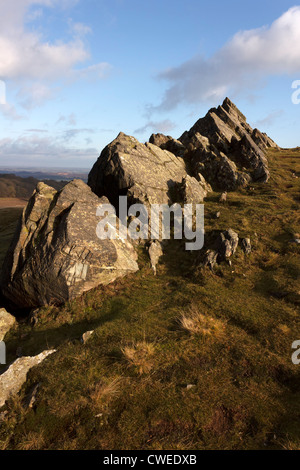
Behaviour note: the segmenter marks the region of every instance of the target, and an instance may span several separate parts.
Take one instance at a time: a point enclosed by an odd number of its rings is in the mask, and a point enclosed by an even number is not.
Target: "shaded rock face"
[[[46,359],[46,358],[57,351],[54,350],[47,350],[36,356],[30,357],[22,357],[18,359],[9,367],[7,371],[0,375],[0,408],[5,405],[5,402],[11,397],[15,395],[19,392],[23,385],[26,381],[28,372],[35,366],[36,366]]]
[[[200,172],[215,189],[231,190],[248,185],[251,180],[265,182],[269,180],[268,162],[263,150],[277,145],[266,135],[257,130],[253,130],[247,122],[245,117],[227,97],[221,106],[211,109],[204,118],[199,119],[193,127],[182,135],[179,140],[186,147],[185,158],[194,176]]]
[[[7,254],[1,281],[2,293],[15,304],[22,308],[33,308],[53,303],[58,304],[72,299],[101,284],[108,284],[117,278],[138,270],[136,252],[128,240],[101,240],[97,237],[96,230],[100,218],[96,216],[97,207],[103,203],[109,203],[106,198],[99,199],[82,180],[74,180],[66,185],[59,193],[52,188],[40,182],[27,205],[17,228],[13,242]]]
[[[187,173],[184,161],[170,152],[150,143],[142,144],[133,137],[120,133],[116,139],[105,148],[89,174],[88,183],[91,188],[99,197],[104,196],[108,197],[112,204],[117,208],[119,195],[127,195],[131,203],[139,202],[146,205],[151,204],[167,204],[172,202],[172,191],[177,183],[181,183],[182,179]]]
[[[170,152],[179,157],[184,157],[185,152],[185,148],[183,144],[178,140],[175,139],[170,136],[166,136],[163,134],[157,133],[159,134],[152,134],[149,140],[149,142],[161,148],[161,149],[170,151]]]
[[[194,178],[187,175],[183,179],[181,183],[177,185],[177,189],[179,196],[179,200],[185,204],[200,204],[204,199],[207,195],[208,192],[212,190],[210,186],[206,182],[203,177],[198,181]]]

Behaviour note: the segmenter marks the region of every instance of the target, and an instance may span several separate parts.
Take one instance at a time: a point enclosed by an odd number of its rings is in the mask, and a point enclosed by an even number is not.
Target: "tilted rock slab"
[[[7,371],[0,375],[0,408],[4,406],[7,400],[18,393],[26,381],[28,372],[35,366],[36,366],[42,362],[50,355],[56,352],[55,350],[47,350],[36,356],[30,357],[21,357],[11,364]]]
[[[231,190],[245,186],[251,181],[267,182],[270,176],[267,159],[264,152],[268,148],[279,148],[266,134],[261,133],[257,128],[253,130],[247,122],[246,118],[227,97],[221,106],[211,109],[204,118],[199,119],[191,129],[183,134],[179,139],[186,148],[185,157],[187,163],[191,166],[195,176],[200,172],[212,186],[220,189]]]
[[[59,304],[77,297],[83,293],[99,285],[105,285],[120,277],[138,270],[137,255],[133,247],[129,241],[118,238],[114,240],[102,240],[97,237],[96,229],[100,219],[96,214],[98,206],[103,203],[109,203],[106,198],[99,199],[83,181],[75,180],[67,184],[60,192],[42,183],[38,184],[37,188],[24,211],[16,231],[14,239],[5,260],[1,285],[3,294],[18,306],[32,308],[52,304]]]
[[[176,190],[176,184],[181,183],[187,172],[183,159],[177,157],[168,150],[164,150],[157,146],[151,143],[141,144],[138,140],[121,132],[116,139],[103,150],[99,158],[89,174],[88,183],[91,188],[99,197],[106,196],[117,208],[119,195],[127,195],[131,203],[135,202],[147,205],[154,204],[168,204],[173,202],[172,192]],[[203,188],[203,195],[207,193],[206,188]],[[198,185],[203,185],[200,181]]]
[[[6,335],[15,324],[16,322],[16,318],[7,312],[4,308],[0,308],[0,342],[1,340],[2,342]]]

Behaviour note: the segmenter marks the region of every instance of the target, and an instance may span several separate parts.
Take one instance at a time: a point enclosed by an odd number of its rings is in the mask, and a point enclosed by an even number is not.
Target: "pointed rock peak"
[[[240,119],[246,122],[246,118],[243,114],[231,100],[230,100],[227,96],[223,102],[222,107],[227,113],[232,114],[239,114],[237,115],[241,118]]]
[[[135,137],[128,135],[122,132],[121,131],[113,142],[118,141],[128,140],[138,143],[140,143]]]

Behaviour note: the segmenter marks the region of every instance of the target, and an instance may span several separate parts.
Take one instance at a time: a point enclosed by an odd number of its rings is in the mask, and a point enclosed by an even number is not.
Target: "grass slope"
[[[254,252],[246,257],[239,247],[231,267],[224,263],[213,273],[196,267],[196,254],[185,253],[180,242],[171,242],[159,267],[157,277],[153,276],[146,253],[140,248],[140,272],[106,287],[95,289],[77,300],[62,307],[51,307],[40,309],[35,327],[24,321],[7,337],[9,362],[14,359],[17,347],[21,346],[23,355],[36,354],[47,348],[58,347],[58,352],[32,371],[19,397],[10,400],[7,406],[8,414],[0,426],[0,449],[300,449],[300,366],[291,364],[292,342],[300,338],[300,288],[299,284],[300,264],[299,245],[289,243],[294,233],[299,231],[300,178],[293,178],[300,170],[300,149],[269,152],[272,179],[267,185],[253,185],[254,189],[230,193],[226,204],[220,206],[217,194],[211,194],[206,203],[206,238],[208,245],[217,231],[232,227],[242,236],[251,236]],[[29,390],[38,382],[40,386],[36,404],[32,409],[25,408],[23,400]],[[82,345],[79,339],[82,333],[93,328],[95,332],[87,344]],[[215,219],[213,214],[221,210],[221,219]]]

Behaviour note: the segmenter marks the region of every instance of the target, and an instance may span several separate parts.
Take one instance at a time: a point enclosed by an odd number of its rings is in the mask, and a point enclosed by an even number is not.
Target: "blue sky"
[[[152,132],[162,132],[178,137],[211,107],[220,104],[226,96],[230,97],[247,117],[251,125],[265,131],[283,147],[300,146],[299,129],[300,106],[292,103],[292,82],[300,79],[300,6],[292,2],[280,0],[251,1],[223,0],[83,0],[0,0],[0,166],[39,167],[90,168],[103,148],[121,131],[134,135],[141,141],[147,141]]]

